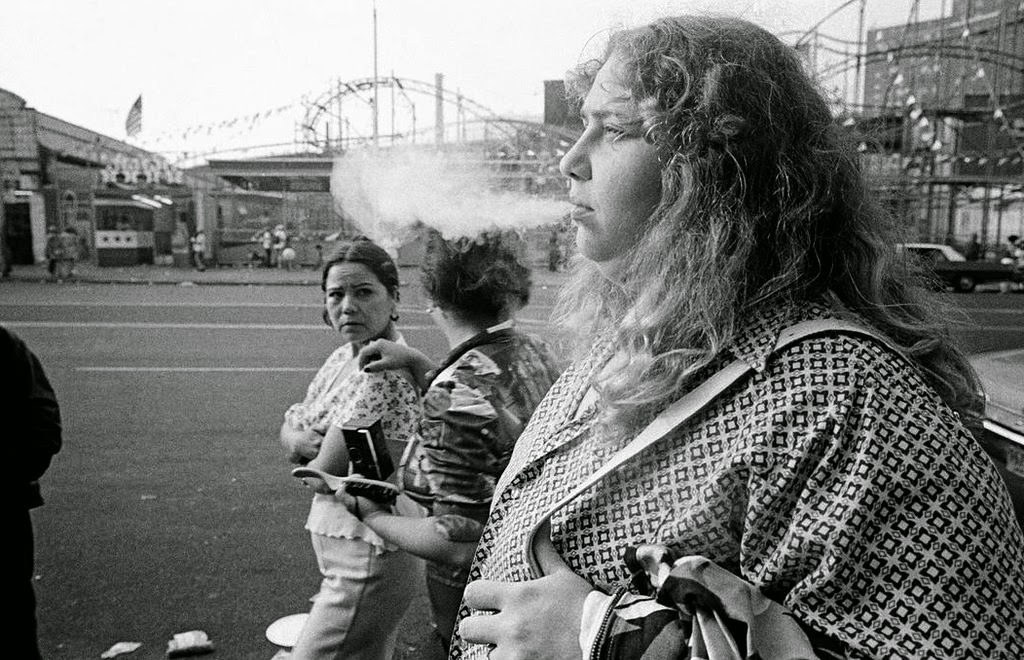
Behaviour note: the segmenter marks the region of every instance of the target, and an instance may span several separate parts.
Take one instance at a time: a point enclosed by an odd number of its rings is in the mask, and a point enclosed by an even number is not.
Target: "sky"
[[[859,3],[855,0],[584,0],[174,0],[5,0],[0,25],[0,87],[19,95],[37,110],[123,140],[125,117],[136,96],[143,96],[143,131],[135,143],[159,151],[180,148],[189,128],[218,126],[225,139],[291,140],[303,112],[302,99],[319,97],[334,81],[372,78],[374,62],[374,7],[377,19],[377,73],[433,83],[436,72],[444,74],[445,86],[502,115],[540,117],[543,109],[543,80],[558,79],[611,27],[641,23],[659,15],[690,12],[728,13],[750,19],[777,33],[805,30],[836,9],[847,5],[821,26],[825,33],[850,39],[856,36]],[[913,0],[866,0],[865,28],[906,22]],[[259,138],[239,134],[254,127],[242,118],[269,114]],[[949,0],[920,0],[921,17],[938,12]],[[417,111],[429,121],[430,108]],[[238,118],[229,131],[223,126]]]

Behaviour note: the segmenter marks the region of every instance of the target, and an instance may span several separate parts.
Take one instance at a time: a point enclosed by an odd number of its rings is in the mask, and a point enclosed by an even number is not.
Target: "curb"
[[[2,280],[8,282],[24,282],[40,284],[70,285],[79,284],[111,284],[134,285],[187,286],[307,286],[319,285],[319,277],[315,280],[293,281],[257,281],[213,280],[202,281],[188,280],[134,279],[79,277],[73,278],[62,283],[53,282],[45,278],[19,277],[9,277]]]
[[[214,270],[211,278],[199,277],[192,279],[185,277],[186,273],[181,273],[180,278],[170,277],[164,273],[154,273],[154,277],[146,277],[146,273],[133,274],[125,273],[108,275],[89,268],[85,273],[80,272],[62,284],[68,285],[79,284],[118,285],[201,286],[285,286],[318,287],[320,283],[320,275],[318,271],[309,271],[308,275],[302,279],[267,278],[245,279],[241,276],[251,271],[238,272],[238,277],[218,276]],[[49,279],[44,270],[40,268],[16,268],[10,275],[0,280],[0,284],[19,282],[38,284],[60,284]],[[557,288],[566,280],[564,276],[546,276],[538,277],[535,269],[533,280],[533,288]],[[418,283],[418,272],[401,272],[400,285],[404,287]]]

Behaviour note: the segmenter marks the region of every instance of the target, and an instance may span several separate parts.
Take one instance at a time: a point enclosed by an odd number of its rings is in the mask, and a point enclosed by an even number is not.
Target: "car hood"
[[[977,372],[986,395],[986,417],[990,420],[1024,434],[1024,349],[1013,350],[980,354],[971,357],[970,362]]]

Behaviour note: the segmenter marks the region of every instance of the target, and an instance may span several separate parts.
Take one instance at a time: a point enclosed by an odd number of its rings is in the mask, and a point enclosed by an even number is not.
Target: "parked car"
[[[979,441],[994,461],[998,470],[1006,482],[1019,520],[1024,527],[1024,348],[1015,350],[980,354],[972,357],[971,362],[978,374],[985,394],[985,409],[982,428],[978,430]]]
[[[896,246],[917,258],[926,275],[931,276],[939,288],[950,287],[959,292],[972,292],[978,284],[1009,281],[1015,281],[1018,276],[1012,263],[985,261],[969,261],[953,247],[944,244],[930,243],[904,243]]]

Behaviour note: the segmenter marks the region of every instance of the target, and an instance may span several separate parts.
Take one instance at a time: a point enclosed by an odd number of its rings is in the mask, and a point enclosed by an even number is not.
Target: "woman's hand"
[[[413,377],[421,392],[426,386],[426,375],[434,366],[428,357],[421,352],[411,347],[386,339],[377,339],[366,344],[360,351],[357,357],[358,365],[364,372],[373,373],[391,370],[407,370]]]
[[[285,422],[282,426],[279,435],[280,442],[285,449],[290,463],[303,464],[315,458],[319,453],[326,432],[318,429],[300,429]]]
[[[535,546],[536,557],[546,577],[519,583],[502,583],[484,580],[468,583],[464,596],[466,604],[473,609],[494,612],[490,614],[476,614],[463,619],[458,632],[466,641],[494,646],[487,658],[498,660],[529,658],[533,660],[561,660],[581,657],[579,638],[583,605],[587,595],[593,588],[590,583],[575,574],[563,561],[550,542],[549,529],[546,524],[538,534]]]
[[[335,495],[351,513],[365,523],[373,517],[382,514],[392,514],[393,512],[391,505],[376,502],[368,498],[355,495],[342,491],[338,491]]]
[[[365,371],[371,373],[390,370],[409,368],[416,350],[387,339],[376,339],[363,346],[357,357],[359,367]]]

